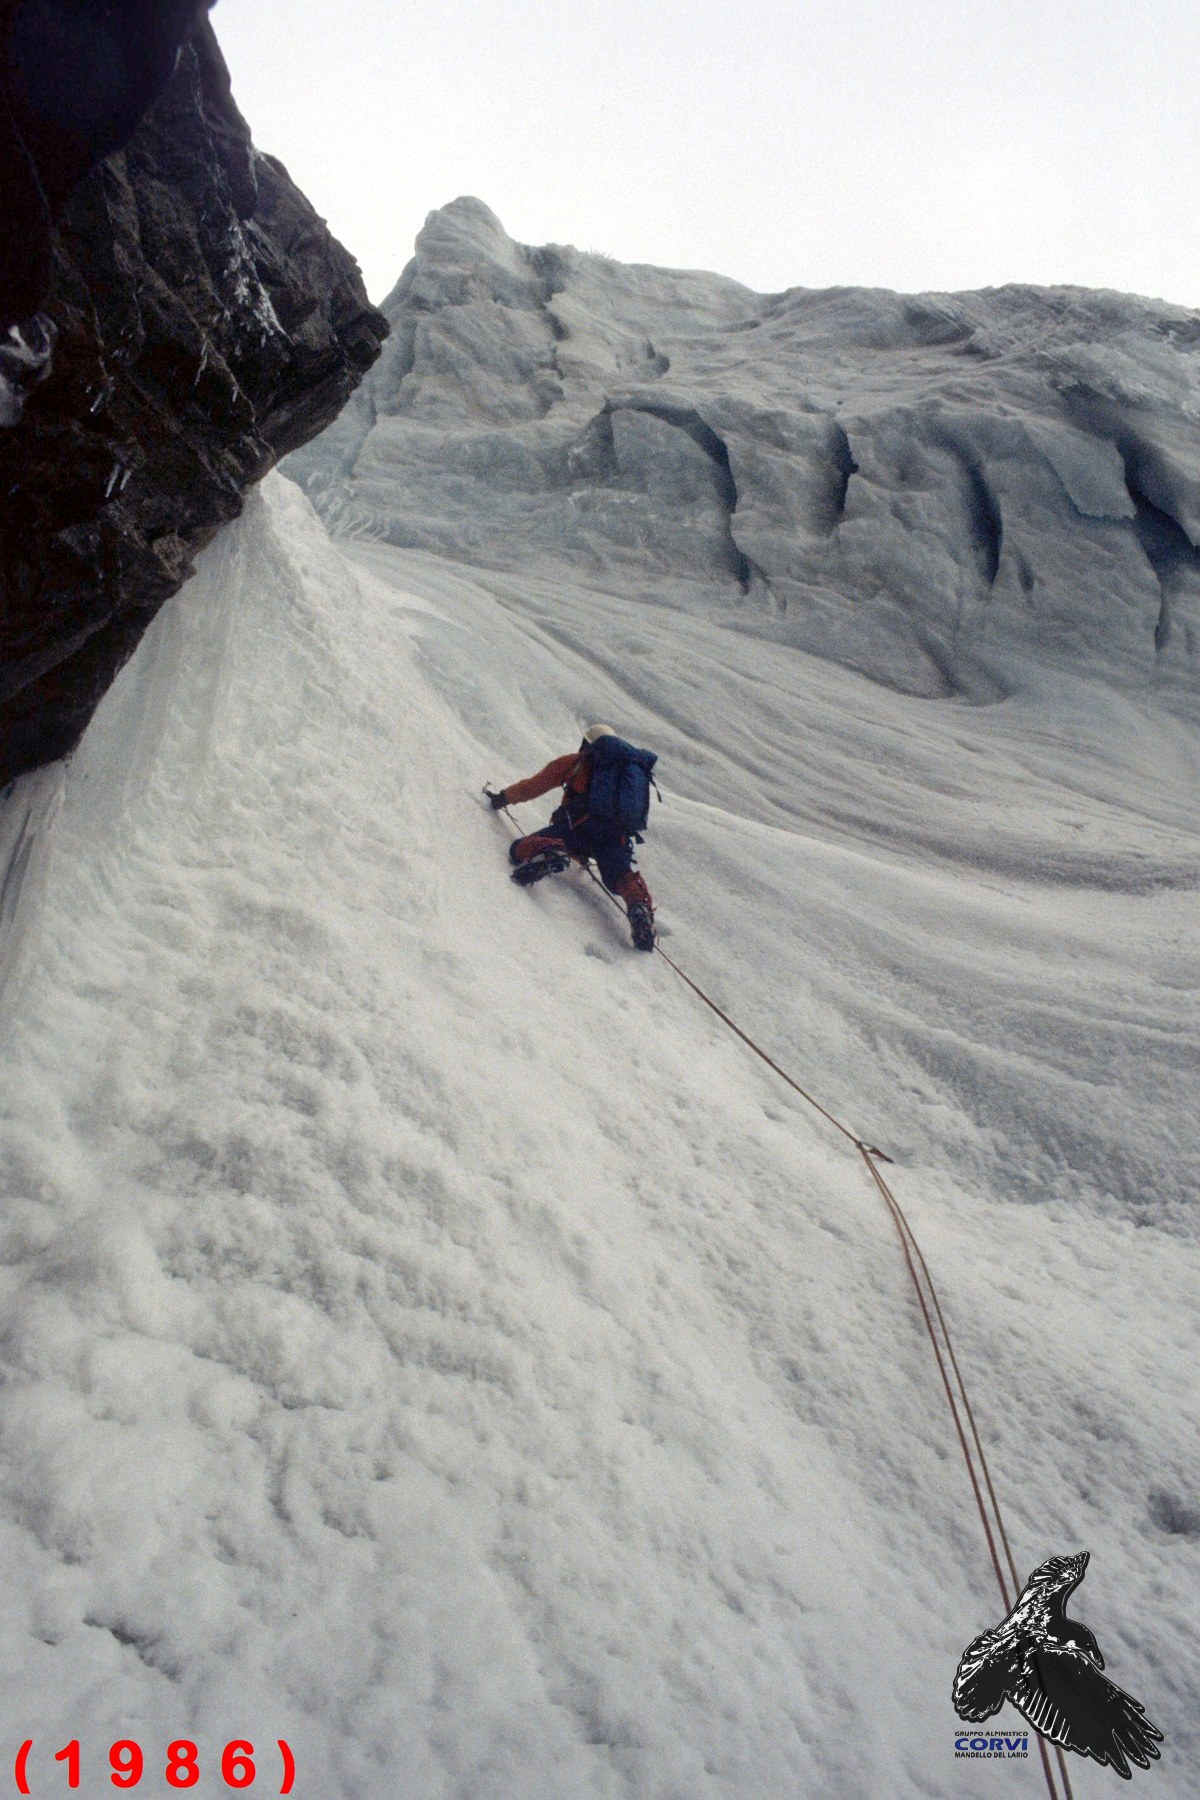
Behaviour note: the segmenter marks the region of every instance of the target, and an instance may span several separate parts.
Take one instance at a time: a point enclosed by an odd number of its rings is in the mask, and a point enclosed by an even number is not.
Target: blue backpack
[[[636,747],[614,736],[603,736],[590,745],[592,772],[589,797],[590,816],[610,824],[621,831],[637,837],[644,830],[648,820],[651,784],[655,786],[652,771],[658,759],[656,754]]]

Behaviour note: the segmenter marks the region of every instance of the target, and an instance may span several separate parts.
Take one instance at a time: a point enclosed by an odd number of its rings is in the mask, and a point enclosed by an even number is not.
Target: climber
[[[633,748],[604,724],[589,725],[577,751],[555,758],[537,774],[498,791],[486,790],[494,810],[534,799],[561,785],[564,797],[546,827],[511,843],[512,879],[524,887],[568,867],[571,859],[584,864],[594,859],[605,887],[625,902],[634,947],[649,952],[655,948],[654,911],[651,895],[641,874],[633,868],[633,851],[646,824],[655,753]]]

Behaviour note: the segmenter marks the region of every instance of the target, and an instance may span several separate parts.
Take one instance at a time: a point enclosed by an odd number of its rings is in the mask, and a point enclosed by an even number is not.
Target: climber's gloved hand
[[[489,788],[485,788],[492,810],[498,810],[504,808],[507,804],[506,790],[493,791]]]

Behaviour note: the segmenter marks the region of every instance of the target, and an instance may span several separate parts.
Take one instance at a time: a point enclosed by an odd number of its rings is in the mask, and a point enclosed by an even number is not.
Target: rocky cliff
[[[61,211],[43,314],[55,343],[52,369],[0,440],[0,782],[71,750],[98,700],[161,604],[189,575],[196,552],[241,509],[244,492],[279,459],[328,425],[378,354],[388,325],[369,305],[355,261],[333,238],[277,161],[258,152],[232,98],[227,70],[208,22],[199,22],[182,48],[172,76],[123,148],[86,176]]]

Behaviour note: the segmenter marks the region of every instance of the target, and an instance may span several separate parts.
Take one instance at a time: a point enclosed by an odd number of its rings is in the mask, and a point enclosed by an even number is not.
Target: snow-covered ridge
[[[718,276],[626,266],[564,247],[521,248],[480,201],[460,200],[431,215],[386,310],[393,332],[381,362],[332,430],[290,465],[334,529],[546,577],[583,567],[596,585],[656,603],[721,609],[737,628],[815,651],[915,694],[990,697],[1022,685],[1030,662],[1087,669],[1192,704],[1200,645],[1200,314],[1128,296],[1071,289],[1004,288],[975,294],[906,296],[851,288],[761,296]]]

